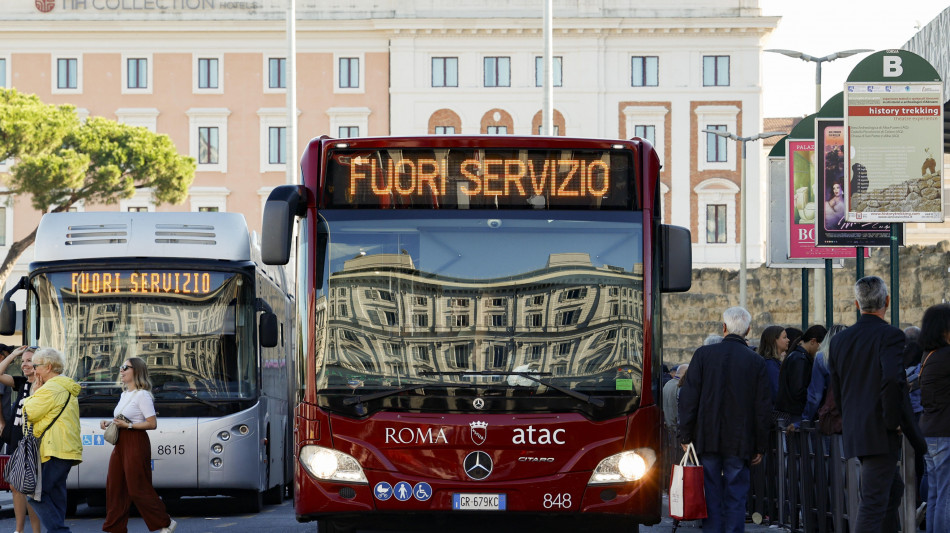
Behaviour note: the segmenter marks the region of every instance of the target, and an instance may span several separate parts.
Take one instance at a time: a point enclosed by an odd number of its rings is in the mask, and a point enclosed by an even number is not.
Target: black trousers
[[[866,532],[896,533],[899,529],[899,519],[898,510],[903,494],[904,485],[898,467],[900,450],[899,437],[889,435],[890,452],[884,454],[863,456],[858,457],[861,464],[860,480],[861,500],[857,515],[855,531]]]

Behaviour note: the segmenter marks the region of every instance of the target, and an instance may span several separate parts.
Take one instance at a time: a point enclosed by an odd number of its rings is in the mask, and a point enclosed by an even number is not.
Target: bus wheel
[[[263,494],[263,503],[270,505],[280,505],[283,501],[283,496],[284,488],[282,484],[279,484],[267,490]]]
[[[253,513],[259,513],[263,508],[263,493],[256,490],[251,490],[245,492],[239,496],[239,503],[242,510]]]
[[[67,516],[74,516],[76,515],[79,502],[79,497],[74,494],[68,493],[67,492],[66,513]]]

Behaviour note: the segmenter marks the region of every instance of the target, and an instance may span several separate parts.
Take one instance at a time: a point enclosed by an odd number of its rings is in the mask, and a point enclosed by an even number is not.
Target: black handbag
[[[25,423],[25,432],[16,449],[11,456],[4,471],[4,478],[12,488],[39,501],[42,490],[41,462],[39,452],[39,443],[45,433],[56,422],[67,406],[70,398],[68,397],[59,413],[39,437],[33,436],[33,424]]]

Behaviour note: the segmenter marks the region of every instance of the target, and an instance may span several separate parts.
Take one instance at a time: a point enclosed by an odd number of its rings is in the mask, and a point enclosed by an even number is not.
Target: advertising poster
[[[855,222],[940,222],[944,220],[942,175],[943,167],[943,91],[941,82],[884,84],[847,82],[844,93],[845,123],[846,130],[845,147],[847,178],[844,185],[848,206],[845,220]]]
[[[815,169],[815,140],[788,140],[786,150],[788,165],[788,200],[787,204],[789,211],[789,258],[803,259],[812,258],[836,258],[855,257],[855,248],[843,247],[816,247],[816,237],[817,203],[820,198],[818,192]]]
[[[890,245],[890,224],[878,222],[850,222],[846,220],[844,139],[844,120],[816,118],[816,149],[817,163],[814,167],[817,174],[817,190],[821,195],[816,202],[817,214],[816,218],[817,238],[817,246],[845,246],[884,247]]]

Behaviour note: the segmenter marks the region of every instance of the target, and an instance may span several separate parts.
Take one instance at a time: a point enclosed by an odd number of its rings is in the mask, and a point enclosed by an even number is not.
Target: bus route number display
[[[80,271],[68,273],[70,281],[70,291],[76,294],[87,295],[129,293],[134,294],[161,294],[206,295],[218,287],[212,282],[212,273],[203,271],[138,271],[96,272]]]
[[[617,151],[593,151],[573,152],[566,156],[562,152],[539,150],[498,150],[496,154],[488,150],[414,150],[333,152],[329,166],[327,183],[332,205],[338,206],[385,206],[392,202],[422,206],[435,202],[444,207],[457,203],[471,205],[487,204],[500,207],[560,207],[564,206],[607,207],[629,207],[630,200],[628,183],[633,179],[629,153]]]

